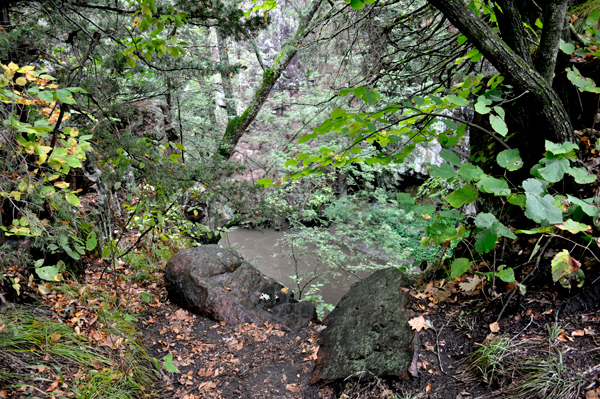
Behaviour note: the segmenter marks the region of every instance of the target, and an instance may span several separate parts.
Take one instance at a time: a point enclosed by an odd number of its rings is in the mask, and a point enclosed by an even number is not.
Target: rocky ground
[[[261,325],[249,324],[232,326],[192,314],[169,303],[162,302],[150,309],[139,326],[151,355],[162,361],[170,354],[177,372],[168,372],[163,365],[161,395],[165,398],[395,398],[429,398],[454,399],[516,397],[521,392],[541,392],[544,388],[562,390],[564,397],[593,399],[598,397],[600,368],[600,312],[581,309],[570,313],[564,312],[565,301],[548,292],[531,293],[523,300],[508,307],[499,322],[495,322],[506,300],[488,301],[481,291],[461,292],[457,282],[448,283],[442,280],[411,291],[411,309],[417,313],[414,324],[420,330],[417,363],[418,377],[407,374],[402,379],[360,381],[354,378],[327,385],[313,386],[309,383],[319,345],[319,332],[324,326],[312,325],[297,334],[269,324]],[[585,303],[586,298],[577,297],[568,302]],[[480,356],[472,357],[478,349]],[[532,391],[525,385],[533,384]]]

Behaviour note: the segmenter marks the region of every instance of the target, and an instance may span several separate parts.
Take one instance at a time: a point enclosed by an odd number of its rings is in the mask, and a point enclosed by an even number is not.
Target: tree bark
[[[284,47],[275,61],[273,66],[264,72],[262,81],[253,98],[250,103],[241,116],[235,118],[228,123],[219,152],[221,156],[227,159],[233,155],[236,146],[250,124],[254,121],[263,105],[267,100],[272,88],[285,70],[296,54],[301,41],[306,35],[309,26],[323,0],[312,0],[307,13],[300,21],[296,32],[294,36]]]
[[[528,64],[532,64],[532,60],[526,34],[520,14],[515,5],[513,0],[499,0],[495,3],[501,8],[496,7],[496,16],[503,40],[507,43],[510,48]]]
[[[427,0],[431,4],[443,13],[455,27],[459,29],[496,68],[502,75],[511,80],[518,93],[529,92],[519,99],[530,112],[537,115],[537,126],[531,126],[520,134],[519,143],[523,150],[527,149],[527,155],[539,159],[542,153],[537,151],[544,148],[544,139],[559,143],[574,141],[574,132],[567,113],[559,97],[547,80],[513,50],[461,0]]]
[[[569,0],[552,0],[547,3],[544,15],[543,29],[539,47],[534,62],[535,69],[539,72],[549,85],[552,85],[556,64],[557,57],[559,49],[559,44],[565,25],[567,8]]]

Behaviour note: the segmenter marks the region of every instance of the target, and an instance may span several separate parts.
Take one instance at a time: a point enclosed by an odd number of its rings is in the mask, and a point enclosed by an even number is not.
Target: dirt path
[[[532,294],[522,303],[507,312],[497,326],[492,325],[501,308],[500,302],[490,304],[477,296],[470,296],[449,290],[450,296],[436,295],[443,300],[431,301],[437,290],[430,287],[427,293],[413,292],[412,308],[434,327],[421,330],[417,364],[419,376],[393,380],[376,380],[359,383],[355,380],[319,387],[309,385],[318,347],[319,325],[313,325],[298,333],[285,331],[274,325],[247,325],[231,326],[192,314],[169,303],[159,303],[150,308],[145,321],[140,323],[139,327],[151,355],[163,362],[168,354],[180,373],[171,373],[161,366],[163,386],[160,391],[161,397],[186,399],[203,398],[393,398],[411,398],[462,399],[514,397],[515,388],[530,378],[525,368],[534,359],[550,373],[554,360],[560,359],[562,371],[556,375],[566,382],[576,381],[579,392],[571,397],[595,399],[600,369],[600,314],[596,312],[579,313],[557,318],[556,313],[562,302],[544,294]],[[495,375],[483,366],[466,367],[472,362],[464,360],[485,343],[500,339],[508,345],[493,355],[498,357],[493,364]]]

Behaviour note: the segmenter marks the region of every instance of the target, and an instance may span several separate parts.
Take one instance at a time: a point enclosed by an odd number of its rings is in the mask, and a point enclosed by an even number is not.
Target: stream
[[[279,231],[267,229],[261,231],[245,229],[240,228],[227,232],[225,237],[218,244],[225,246],[230,246],[241,252],[244,259],[253,265],[264,274],[275,279],[285,286],[295,292],[299,291],[291,277],[294,273],[294,268],[290,259],[282,256],[282,251],[280,247],[274,247],[279,239],[283,237],[285,231]],[[319,290],[325,303],[336,305],[354,282],[358,281],[358,278],[346,272],[342,272],[345,276],[332,284],[324,284]],[[369,275],[364,273],[361,277],[365,277]]]

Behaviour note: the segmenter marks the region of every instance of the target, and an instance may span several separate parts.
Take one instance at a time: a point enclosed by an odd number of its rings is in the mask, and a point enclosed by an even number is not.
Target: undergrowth
[[[86,335],[76,333],[72,327],[53,320],[50,312],[41,307],[31,308],[23,307],[6,310],[0,314],[0,390],[12,391],[15,397],[47,397],[51,394],[57,398],[108,398],[143,398],[149,395],[148,388],[158,376],[154,364],[138,338],[133,325],[120,316],[119,312],[102,311],[98,323],[123,339],[121,344],[117,350],[93,346]]]

